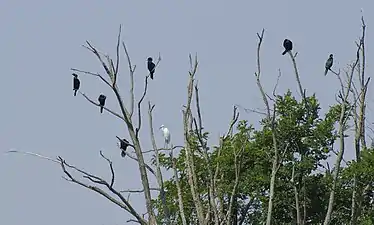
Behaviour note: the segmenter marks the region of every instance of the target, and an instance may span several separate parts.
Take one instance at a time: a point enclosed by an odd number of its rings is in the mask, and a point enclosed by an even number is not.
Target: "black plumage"
[[[326,62],[325,67],[325,71],[324,75],[326,76],[328,72],[331,68],[333,64],[333,54],[330,54],[329,57]]]
[[[153,77],[155,70],[155,63],[154,65],[153,60],[150,56],[147,60],[147,66],[150,73],[150,78],[153,79]]]
[[[76,94],[80,87],[80,80],[78,79],[78,75],[74,73],[72,75],[74,76],[73,80],[73,84],[74,96],[76,96]]]
[[[106,96],[102,94],[100,94],[100,96],[98,98],[99,103],[100,107],[100,112],[103,113],[103,107],[105,106]]]
[[[283,43],[283,47],[285,48],[284,53],[283,51],[282,55],[285,55],[287,52],[292,50],[293,46],[293,45],[292,41],[291,41],[287,39],[285,39]]]
[[[117,138],[120,142],[119,146],[121,150],[121,156],[124,157],[126,156],[126,151],[129,146],[134,147],[133,145],[129,143],[130,142],[125,139],[126,138],[122,139],[117,136],[116,136]]]

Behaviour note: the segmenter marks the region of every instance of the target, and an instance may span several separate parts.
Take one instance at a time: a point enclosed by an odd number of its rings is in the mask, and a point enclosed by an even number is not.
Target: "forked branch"
[[[279,158],[278,153],[279,155],[276,137],[275,122],[275,117],[276,109],[274,104],[274,108],[273,115],[272,117],[270,112],[271,112],[269,103],[265,92],[260,81],[261,72],[260,55],[260,50],[264,35],[264,28],[261,33],[261,35],[257,33],[257,35],[259,39],[257,50],[257,73],[255,73],[256,78],[257,80],[257,84],[261,93],[265,105],[267,110],[267,120],[269,124],[270,122],[270,128],[272,132],[272,136],[274,153],[271,176],[270,181],[270,191],[268,205],[268,210],[267,214],[266,225],[271,225],[273,205],[273,202],[275,194],[275,183],[276,175],[278,168],[278,164]]]
[[[111,160],[104,156],[103,152],[100,152],[101,157],[107,161],[110,166],[112,176],[110,182],[108,182],[104,179],[98,176],[94,175],[68,163],[60,156],[55,159],[35,153],[31,152],[24,152],[15,150],[11,150],[6,153],[16,153],[33,156],[51,161],[60,165],[64,174],[68,177],[62,177],[67,181],[75,183],[85,188],[93,191],[108,199],[110,201],[124,210],[129,213],[136,218],[136,222],[140,223],[142,225],[146,225],[149,223],[140,216],[140,215],[130,203],[130,202],[126,200],[122,194],[113,187],[115,181],[114,172]],[[95,184],[97,184],[106,187],[110,192],[105,191],[97,186],[84,182],[80,180],[73,176],[69,169],[74,171],[80,174],[84,178]]]

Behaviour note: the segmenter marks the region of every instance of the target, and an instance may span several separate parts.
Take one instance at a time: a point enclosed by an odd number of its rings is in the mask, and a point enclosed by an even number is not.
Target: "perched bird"
[[[154,65],[153,60],[150,56],[147,60],[148,64],[147,67],[148,65],[148,69],[150,73],[150,78],[153,79],[153,77],[155,70],[155,63]]]
[[[329,57],[326,62],[325,67],[325,73],[324,75],[326,76],[328,72],[331,68],[333,64],[333,54],[330,54]]]
[[[165,144],[169,144],[170,142],[170,133],[168,129],[169,128],[167,128],[163,125],[161,125],[160,128],[162,130],[164,139],[165,140]]]
[[[117,136],[116,136],[119,141],[120,141],[119,146],[121,150],[121,156],[124,157],[126,156],[126,151],[129,146],[133,147],[133,148],[135,147],[131,144],[126,139],[122,139]]]
[[[103,107],[105,106],[106,96],[102,94],[100,94],[100,96],[98,98],[99,103],[100,107],[100,112],[103,113]]]
[[[291,41],[287,39],[285,39],[283,43],[283,47],[285,48],[284,53],[283,51],[282,55],[285,55],[287,52],[292,50],[293,46],[293,45],[292,41]]]
[[[80,80],[78,79],[78,75],[74,73],[72,75],[74,76],[73,81],[73,85],[74,95],[75,97],[78,90],[79,90],[80,84]]]

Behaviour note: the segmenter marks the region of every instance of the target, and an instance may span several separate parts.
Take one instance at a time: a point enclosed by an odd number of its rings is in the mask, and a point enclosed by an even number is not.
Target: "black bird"
[[[292,41],[291,41],[287,39],[285,39],[283,43],[283,47],[285,48],[284,53],[283,51],[282,55],[285,55],[287,52],[292,50],[293,46],[293,45]]]
[[[127,148],[128,147],[130,146],[134,148],[135,147],[126,140],[127,139],[122,139],[117,136],[116,136],[117,138],[120,142],[121,156],[124,157],[126,156],[126,152]]]
[[[79,90],[80,84],[80,80],[78,79],[78,75],[74,73],[72,75],[74,76],[73,81],[73,85],[74,95],[75,97],[78,90]]]
[[[98,98],[99,103],[100,107],[100,112],[103,113],[103,107],[105,106],[106,96],[102,94],[100,94],[100,96]]]
[[[153,77],[155,70],[155,63],[154,65],[153,60],[150,56],[147,60],[148,64],[147,67],[148,65],[148,69],[150,73],[150,78],[153,79]]]
[[[328,60],[326,61],[325,68],[325,73],[324,75],[326,76],[328,72],[331,68],[333,64],[333,54],[330,54]]]

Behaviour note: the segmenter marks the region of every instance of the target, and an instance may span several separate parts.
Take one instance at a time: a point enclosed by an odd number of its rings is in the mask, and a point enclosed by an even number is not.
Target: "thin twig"
[[[110,167],[111,173],[111,180],[110,187],[113,187],[115,179],[115,174],[112,161],[109,158],[105,157],[102,151],[100,151],[101,158],[102,156],[108,163]]]
[[[114,77],[113,86],[117,85],[116,84],[119,68],[120,58],[120,50],[119,52],[120,47],[121,31],[122,26],[120,25],[117,39],[116,54],[116,65],[114,69],[113,67],[114,71]]]
[[[73,71],[83,73],[87,75],[90,75],[98,77],[106,84],[111,87],[111,84],[104,78],[98,73],[94,73],[87,71],[77,69],[73,68],[70,69]]]

